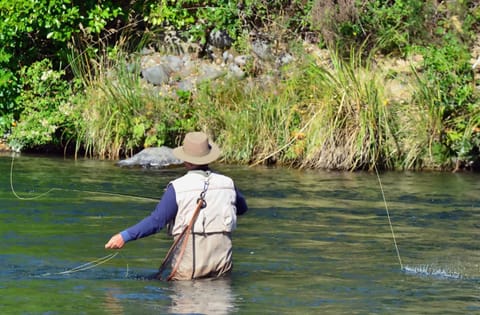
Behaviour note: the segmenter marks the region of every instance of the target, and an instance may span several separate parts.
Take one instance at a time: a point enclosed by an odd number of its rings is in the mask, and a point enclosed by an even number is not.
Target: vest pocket
[[[236,217],[235,208],[233,207],[227,207],[229,208],[225,208],[223,213],[224,215],[223,221],[225,230],[227,232],[232,232],[236,227]]]

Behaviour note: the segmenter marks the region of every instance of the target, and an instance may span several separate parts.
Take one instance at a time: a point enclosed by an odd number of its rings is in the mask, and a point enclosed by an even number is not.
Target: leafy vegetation
[[[11,144],[14,148],[19,150],[25,147],[33,148],[47,144],[51,144],[56,145],[64,137],[68,138],[72,136],[71,121],[69,115],[70,109],[72,106],[69,102],[71,95],[71,88],[67,81],[62,79],[62,73],[57,71],[52,71],[52,64],[46,59],[23,68],[19,72],[23,88],[16,100],[24,107],[19,116],[18,123],[12,132],[11,136],[12,140]]]
[[[61,79],[67,81],[70,77],[64,70],[68,62],[67,57],[72,40],[76,37],[89,36],[102,33],[109,22],[121,14],[121,8],[115,6],[113,2],[104,1],[100,4],[96,1],[83,1],[76,4],[69,0],[36,1],[26,0],[11,1],[5,0],[0,0],[0,117],[0,132],[6,132],[19,117],[25,108],[21,94],[24,90],[29,89],[29,84],[40,85],[40,82],[31,82],[35,79],[42,79],[37,70],[28,68],[38,68],[37,62],[50,63],[50,70],[57,71],[64,74]],[[50,138],[46,137],[44,143]],[[43,144],[35,142],[31,144]],[[41,98],[42,94],[36,96]],[[30,82],[21,81],[26,80]]]
[[[480,109],[476,70],[472,69],[473,51],[480,25],[480,7],[476,1],[353,0],[233,1],[164,0],[160,1],[92,1],[56,0],[47,2],[22,0],[12,1],[0,0],[0,133],[7,135],[11,147],[23,150],[52,146],[98,158],[117,159],[135,152],[146,146],[175,145],[184,133],[198,128],[213,134],[224,150],[224,161],[250,164],[275,162],[298,167],[349,169],[370,169],[376,166],[388,169],[478,169],[480,164]],[[165,48],[166,35],[173,31],[183,42],[195,43],[204,49],[213,31],[225,31],[232,40],[234,50],[241,53],[248,52],[250,34],[260,34],[295,51],[296,61],[282,69],[282,78],[273,83],[257,79],[256,64],[247,64],[248,79],[242,81],[225,79],[212,85],[205,81],[195,92],[160,93],[145,87],[137,71],[130,71],[139,65],[136,53],[145,47]],[[304,42],[314,43],[315,49],[328,52],[328,62],[301,48]],[[407,69],[399,70],[384,64],[393,58],[406,61],[415,59]],[[408,92],[400,98],[391,89],[395,83]]]

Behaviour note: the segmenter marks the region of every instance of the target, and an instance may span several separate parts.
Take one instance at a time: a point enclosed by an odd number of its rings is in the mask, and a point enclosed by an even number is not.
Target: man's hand
[[[119,234],[115,234],[117,235],[112,236],[110,240],[105,244],[105,248],[108,249],[119,249],[123,247],[125,243],[121,235]]]

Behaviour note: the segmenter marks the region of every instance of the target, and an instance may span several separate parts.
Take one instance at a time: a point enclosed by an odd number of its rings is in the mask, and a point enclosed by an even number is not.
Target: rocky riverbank
[[[159,95],[176,96],[180,90],[195,93],[196,86],[203,82],[217,82],[228,79],[241,80],[246,80],[253,85],[260,85],[273,84],[277,80],[285,78],[285,65],[298,62],[306,53],[321,67],[331,67],[331,58],[329,50],[319,48],[315,43],[303,42],[303,49],[297,49],[295,53],[285,45],[280,45],[263,34],[252,34],[247,49],[241,54],[236,53],[231,47],[231,40],[222,32],[212,35],[207,48],[194,47],[190,44],[183,44],[170,39],[172,49],[166,50],[165,45],[158,47],[149,47],[140,52],[137,65],[132,64],[131,71],[137,72],[143,79],[145,89],[154,89]],[[383,73],[395,73],[385,80],[385,90],[388,94],[387,98],[392,102],[407,103],[412,99],[412,85],[410,81],[413,76],[412,68],[418,72],[422,71],[423,58],[418,54],[407,59],[382,56],[376,56],[373,62],[376,71]],[[480,73],[479,69],[480,61],[480,37],[471,53],[472,57],[471,64],[477,78]],[[8,152],[13,150],[8,146],[7,136],[0,139],[0,152]]]

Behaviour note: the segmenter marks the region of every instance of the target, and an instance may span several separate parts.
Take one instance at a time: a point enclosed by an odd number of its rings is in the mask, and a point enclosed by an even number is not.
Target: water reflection
[[[211,280],[207,279],[192,281],[176,281],[171,283],[172,295],[171,293],[172,304],[168,311],[174,314],[207,314],[222,315],[231,314],[235,309],[234,303],[235,298],[232,292],[230,277]]]
[[[118,286],[114,286],[107,291],[103,302],[103,306],[106,311],[107,314],[114,315],[121,315],[125,314],[125,310],[121,302],[116,296],[120,294],[121,290]]]
[[[114,285],[106,291],[103,302],[103,306],[107,313],[112,315],[123,314],[193,314],[216,315],[226,315],[235,313],[237,309],[235,305],[235,296],[232,291],[231,278],[226,277],[218,279],[200,279],[193,281],[185,281],[163,282],[156,280],[149,280],[141,289],[136,292],[125,292],[123,288],[118,285]]]

